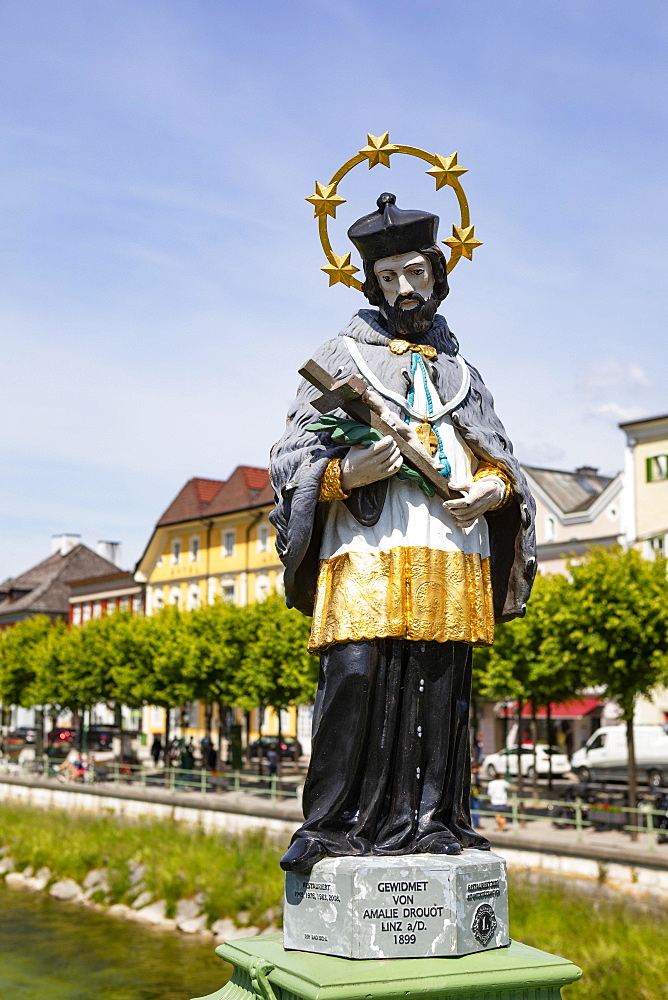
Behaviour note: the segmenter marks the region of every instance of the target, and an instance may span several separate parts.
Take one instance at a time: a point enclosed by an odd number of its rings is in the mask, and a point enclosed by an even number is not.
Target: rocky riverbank
[[[240,839],[183,828],[168,822],[123,823],[112,817],[67,816],[21,807],[0,805],[0,876],[8,887],[50,894],[52,898],[92,908],[116,918],[130,920],[181,933],[201,935],[218,942],[278,929],[281,923],[282,877],[276,861],[281,850],[264,835],[254,832]]]

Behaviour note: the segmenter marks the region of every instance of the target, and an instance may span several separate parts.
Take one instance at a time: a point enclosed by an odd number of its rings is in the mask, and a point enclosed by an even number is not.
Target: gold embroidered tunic
[[[491,645],[494,634],[494,622],[487,523],[483,516],[468,528],[461,527],[438,497],[427,498],[415,484],[395,477],[390,478],[383,510],[375,526],[360,525],[341,499],[331,499],[321,544],[318,582],[309,648],[313,653],[335,643],[388,637],[422,641],[457,641],[477,645]],[[506,487],[505,501],[510,493],[506,475],[493,467],[479,462],[457,432],[448,414],[433,423],[451,466],[451,479],[456,483],[495,474]],[[424,364],[420,366],[420,377],[414,380],[413,406],[428,414],[428,404],[440,398]],[[336,495],[337,467],[330,468],[325,478],[325,496]]]

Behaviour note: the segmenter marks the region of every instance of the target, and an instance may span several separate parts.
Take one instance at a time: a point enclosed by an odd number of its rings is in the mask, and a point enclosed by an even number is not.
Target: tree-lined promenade
[[[185,613],[172,606],[151,617],[133,617],[119,612],[75,629],[37,616],[0,634],[0,700],[4,706],[40,707],[53,716],[64,710],[78,713],[98,703],[135,709],[149,704],[169,709],[201,701],[206,707],[208,720],[215,704],[222,719],[226,707],[280,709],[314,700],[319,662],[305,650],[311,620],[287,608],[279,594],[261,603],[241,608],[221,602]],[[538,576],[527,616],[498,628],[493,648],[475,650],[475,697],[512,701],[536,711],[552,703],[570,700],[592,687],[619,704],[629,743],[630,806],[635,806],[633,720],[637,700],[668,681],[668,585],[665,560],[647,562],[636,552],[594,550],[585,560],[569,567],[570,576]]]
[[[596,689],[602,698],[617,702],[626,731],[629,754],[629,806],[634,809],[637,803],[633,721],[638,698],[649,698],[655,687],[668,683],[668,587],[666,559],[646,562],[637,551],[594,549],[583,561],[569,564],[569,576],[538,576],[527,615],[498,629],[493,648],[476,651],[474,682],[479,696],[500,700],[511,699],[517,702],[519,719],[523,706],[530,705],[533,719],[538,709],[574,698],[587,690]],[[518,782],[521,792],[522,774],[518,767]]]
[[[300,613],[286,609],[282,596],[276,594],[260,604],[240,608],[221,602],[185,613],[172,606],[151,617],[135,617],[119,612],[74,629],[41,616],[26,620],[0,635],[0,701],[6,706],[37,707],[53,717],[64,711],[80,713],[97,704],[137,709],[150,704],[167,710],[196,702],[204,703],[208,720],[215,704],[222,719],[226,708],[237,707],[245,711],[269,707],[276,711],[313,700],[319,662],[306,651],[310,621]]]

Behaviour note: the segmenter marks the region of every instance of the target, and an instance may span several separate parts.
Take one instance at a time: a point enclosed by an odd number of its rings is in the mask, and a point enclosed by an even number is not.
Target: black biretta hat
[[[348,231],[348,236],[358,250],[364,261],[375,261],[385,257],[424,249],[434,245],[436,240],[439,218],[431,213],[415,210],[401,210],[396,205],[396,195],[387,192],[380,195],[377,201],[378,210],[356,221]]]

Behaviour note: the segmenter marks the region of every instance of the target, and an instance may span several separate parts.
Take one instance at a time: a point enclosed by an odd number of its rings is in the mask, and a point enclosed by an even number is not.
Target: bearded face
[[[424,334],[431,328],[439,303],[433,292],[426,300],[419,292],[412,292],[397,297],[392,305],[386,300],[382,310],[396,332],[409,340],[414,341]]]
[[[397,333],[410,340],[414,340],[425,333],[430,329],[440,300],[434,295],[434,279],[430,262],[423,254],[412,252],[381,259],[374,263],[373,269],[384,299],[381,310]]]

